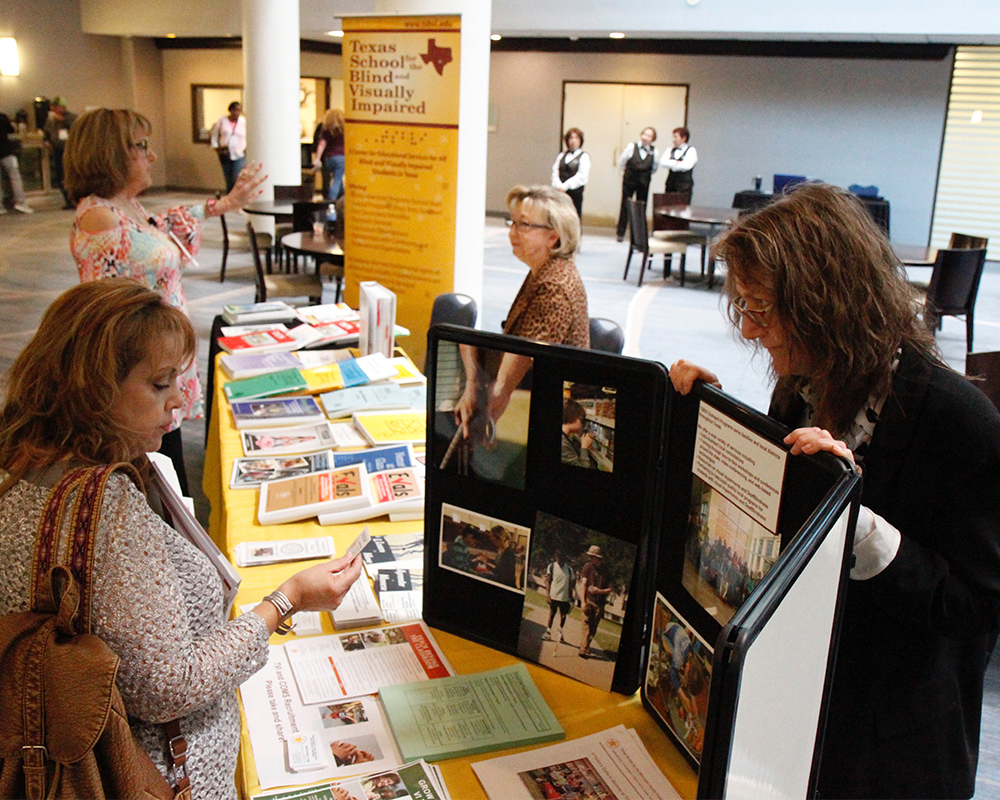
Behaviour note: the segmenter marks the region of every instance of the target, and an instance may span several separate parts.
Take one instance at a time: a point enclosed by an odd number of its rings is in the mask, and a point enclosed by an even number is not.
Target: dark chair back
[[[646,215],[646,202],[630,199],[628,205],[630,236],[630,246],[632,250],[644,253],[648,253],[648,231]]]
[[[663,214],[656,213],[657,211],[666,209],[672,206],[687,205],[677,198],[683,198],[683,193],[654,193],[652,197],[653,219],[653,231],[686,231],[690,229],[690,223],[686,220],[679,219]]]
[[[224,282],[228,256],[229,248],[229,232],[225,214],[219,215],[222,232],[222,241],[223,249],[219,281]]]
[[[590,349],[617,354],[621,354],[624,344],[624,333],[621,327],[611,319],[591,317],[589,321],[590,341]]]
[[[255,302],[267,302],[267,290],[264,278],[264,267],[262,263],[260,250],[265,238],[270,238],[269,234],[256,233],[251,222],[247,222],[247,229],[255,270],[255,281],[256,289]],[[264,247],[268,274],[271,270],[271,260],[270,249],[269,245]]]
[[[774,199],[774,195],[748,190],[743,190],[735,193],[732,202],[732,207],[742,212],[750,213],[765,206]]]
[[[476,301],[470,296],[459,293],[444,293],[437,296],[433,303],[429,328],[441,324],[453,324],[471,328],[475,327],[478,311]],[[427,373],[429,365],[429,353],[425,358],[424,373]],[[439,372],[442,367],[439,363]]]
[[[988,245],[988,238],[953,232],[949,244],[949,249],[987,249]]]
[[[475,327],[478,311],[476,301],[470,296],[459,293],[444,293],[437,296],[434,301],[431,312],[430,327],[441,324],[452,324],[471,328]]]
[[[972,378],[981,378],[974,381],[974,385],[984,392],[994,405],[1000,410],[1000,352],[967,353],[965,369],[966,375]]]
[[[274,201],[302,200],[305,201],[311,200],[313,192],[312,183],[307,184],[291,185],[274,185],[273,190]]]
[[[986,249],[942,249],[938,251],[927,293],[927,307],[925,311],[925,319],[932,328],[936,329],[940,316],[965,316],[967,327],[967,351],[972,351],[974,307],[986,256]]]
[[[328,202],[297,201],[293,203],[293,213],[292,228],[293,232],[310,231],[317,212],[322,212],[325,219],[325,214]]]

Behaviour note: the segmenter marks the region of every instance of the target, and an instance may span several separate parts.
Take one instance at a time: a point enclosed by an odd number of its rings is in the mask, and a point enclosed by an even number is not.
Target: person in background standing
[[[566,192],[572,200],[578,216],[582,220],[582,208],[584,187],[588,181],[591,162],[589,155],[582,148],[584,137],[581,129],[573,127],[566,131],[564,137],[565,149],[558,156],[553,166],[551,182],[552,186]]]
[[[652,173],[659,168],[659,152],[653,144],[657,138],[655,128],[647,127],[641,132],[639,141],[634,143],[630,142],[623,151],[618,162],[619,168],[624,170],[622,189],[622,198],[617,227],[617,241],[623,241],[628,221],[628,201],[633,198],[646,202]]]
[[[587,552],[588,561],[583,567],[580,573],[582,587],[580,594],[585,618],[583,640],[578,652],[579,657],[588,658],[591,654],[590,647],[604,614],[605,605],[612,590],[607,566],[603,562],[603,555],[599,545],[591,545]]]
[[[542,636],[543,639],[555,640],[555,635],[552,629],[556,613],[560,615],[558,642],[565,643],[564,628],[574,593],[576,577],[573,569],[564,556],[561,548],[555,548],[553,560],[546,567],[547,589],[549,604],[549,615],[546,629]]]
[[[16,154],[20,148],[20,141],[11,139],[10,135],[14,133],[14,129],[9,118],[6,114],[0,113],[0,164],[10,183],[14,210],[27,214],[33,213],[33,209],[27,204]],[[0,186],[0,214],[7,214],[6,203],[2,186]]]
[[[240,102],[234,100],[228,107],[228,115],[222,117],[211,127],[210,144],[217,152],[225,178],[227,194],[233,190],[240,172],[246,164],[246,123]]]
[[[49,115],[44,125],[43,130],[46,146],[51,155],[52,177],[52,184],[60,189],[64,198],[64,208],[75,208],[69,196],[64,187],[63,157],[70,128],[76,119],[76,115],[67,110],[65,101],[62,97],[58,96],[51,101]]]
[[[665,186],[665,193],[678,192],[686,195],[684,202],[690,205],[693,188],[693,171],[698,159],[696,149],[688,143],[690,132],[686,127],[678,127],[673,130],[673,147],[664,163],[669,170]]]
[[[344,115],[342,109],[331,109],[326,112],[321,126],[318,130],[318,137],[313,162],[314,166],[323,168],[323,180],[327,198],[331,202],[337,200],[344,192],[345,159],[344,144]]]

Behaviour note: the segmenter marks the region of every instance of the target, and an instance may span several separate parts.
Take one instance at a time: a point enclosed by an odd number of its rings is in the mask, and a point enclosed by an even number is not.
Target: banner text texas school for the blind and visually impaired
[[[460,16],[418,17],[345,18],[342,51],[344,82],[345,146],[347,183],[345,205],[346,301],[356,305],[360,280],[375,280],[397,293],[397,322],[414,332],[404,345],[417,364],[423,363],[426,329],[435,295],[453,290],[457,177],[460,37]]]

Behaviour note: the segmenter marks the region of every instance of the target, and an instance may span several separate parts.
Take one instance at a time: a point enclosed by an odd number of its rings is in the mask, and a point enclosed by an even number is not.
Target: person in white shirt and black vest
[[[639,141],[626,146],[618,160],[618,167],[624,170],[621,205],[617,226],[617,240],[623,241],[628,219],[628,201],[633,198],[646,202],[652,173],[656,171],[659,165],[659,152],[653,144],[657,138],[655,128],[647,127],[641,132]]]
[[[565,148],[558,156],[552,168],[551,185],[566,192],[572,200],[578,215],[582,219],[583,192],[589,177],[591,162],[589,155],[582,148],[584,138],[582,130],[573,126],[565,132],[564,139]]]
[[[673,130],[673,142],[674,146],[671,150],[668,159],[664,162],[669,171],[666,179],[665,192],[669,193],[676,192],[685,194],[684,203],[690,204],[693,187],[693,171],[698,159],[696,149],[688,143],[691,134],[686,127],[678,127]]]

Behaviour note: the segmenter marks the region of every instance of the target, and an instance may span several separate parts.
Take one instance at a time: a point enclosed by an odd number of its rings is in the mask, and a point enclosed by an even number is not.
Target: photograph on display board
[[[568,381],[563,382],[563,406],[561,448],[561,463],[569,465],[613,473],[614,462],[616,388],[590,385]]]
[[[501,351],[444,341],[439,343],[434,387],[435,439],[433,443],[433,462],[438,468],[520,489],[524,489],[531,393],[527,377],[532,365],[532,358]]]
[[[524,594],[525,560],[531,535],[530,529],[507,521],[447,504],[442,504],[438,566],[520,594]]]
[[[653,620],[645,686],[647,700],[695,761],[700,762],[704,744],[706,720],[713,656],[713,649],[661,595],[657,592]]]
[[[727,498],[696,476],[693,480],[682,579],[683,586],[700,605],[723,626],[728,622],[769,570],[779,556],[781,536],[768,530]]]
[[[613,681],[637,550],[635,545],[539,511],[535,521],[517,649],[519,655],[598,688],[610,690]]]
[[[755,433],[729,416],[705,403],[699,405],[692,471],[693,475],[681,584],[699,604],[722,625],[726,625],[777,560],[782,539],[776,531],[787,452],[779,445]]]

